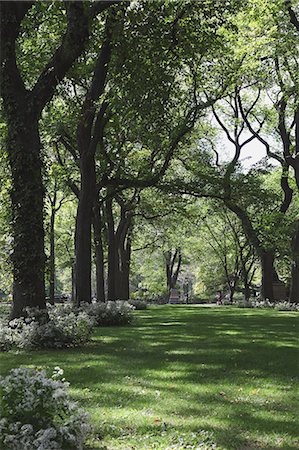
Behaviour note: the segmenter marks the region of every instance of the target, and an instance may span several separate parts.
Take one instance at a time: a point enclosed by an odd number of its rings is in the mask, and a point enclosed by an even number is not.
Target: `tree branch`
[[[292,1],[288,0],[284,3],[286,3],[287,8],[290,19],[290,21],[295,27],[298,32],[299,32],[299,21],[294,11],[291,6],[291,2]]]

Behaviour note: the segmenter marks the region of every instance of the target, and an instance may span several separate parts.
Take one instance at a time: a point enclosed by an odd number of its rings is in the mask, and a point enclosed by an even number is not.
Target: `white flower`
[[[0,417],[0,448],[7,450],[60,450],[65,447],[70,448],[83,449],[83,445],[86,435],[90,428],[87,421],[87,416],[69,397],[67,391],[68,383],[48,377],[45,371],[24,368],[12,369],[8,376],[1,379],[3,411],[6,410],[6,417]],[[62,369],[55,368],[54,374],[63,372]],[[47,429],[44,425],[44,417],[47,417]],[[59,424],[56,420],[60,416]],[[14,420],[18,416],[18,421]]]

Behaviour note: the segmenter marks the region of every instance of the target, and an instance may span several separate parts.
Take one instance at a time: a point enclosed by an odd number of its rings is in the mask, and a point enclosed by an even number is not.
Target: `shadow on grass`
[[[177,427],[182,431],[203,429],[214,432],[216,443],[228,449],[258,448],[258,441],[272,441],[270,448],[296,449],[289,443],[298,440],[296,388],[298,381],[299,356],[298,351],[298,314],[272,311],[243,310],[220,308],[207,309],[189,306],[166,306],[136,313],[135,323],[131,327],[98,329],[89,345],[81,349],[1,354],[1,371],[5,374],[10,368],[22,365],[29,365],[53,367],[57,365],[64,368],[66,377],[71,384],[75,397],[97,417],[104,411],[108,411],[122,431],[128,427],[128,417],[138,410],[145,418],[142,426],[137,421],[133,427],[134,433],[157,432],[157,426],[151,424],[152,417],[160,416],[168,426]],[[287,442],[276,446],[272,443],[281,435]],[[254,436],[258,440],[254,448]]]

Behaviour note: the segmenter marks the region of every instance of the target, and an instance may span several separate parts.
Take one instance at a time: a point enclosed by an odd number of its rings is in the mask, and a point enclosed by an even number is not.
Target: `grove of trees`
[[[27,306],[45,309],[47,296],[52,304],[57,292],[71,292],[74,303],[120,299],[167,296],[179,281],[187,297],[213,298],[217,290],[225,290],[232,300],[237,292],[247,299],[257,290],[265,300],[275,301],[275,285],[280,282],[286,286],[286,299],[299,303],[299,2],[295,0],[130,0],[101,1],[4,1],[0,2],[1,22],[1,86],[0,290],[13,295],[12,317],[22,316]],[[244,150],[253,157],[261,153],[260,161],[253,164],[244,163]]]

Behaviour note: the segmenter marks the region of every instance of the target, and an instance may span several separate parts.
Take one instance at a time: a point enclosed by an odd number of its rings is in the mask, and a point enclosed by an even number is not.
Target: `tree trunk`
[[[72,303],[75,304],[76,300],[76,278],[75,273],[76,275],[75,264],[75,260],[73,260],[73,261],[71,264],[71,280],[72,284],[71,299]]]
[[[121,267],[120,274],[120,287],[119,298],[123,300],[129,300],[130,296],[130,273],[131,251],[131,242],[130,231],[127,231],[126,241],[120,245],[120,263]]]
[[[93,220],[94,242],[95,251],[96,269],[96,294],[98,302],[105,302],[106,298],[105,297],[105,289],[104,266],[104,258],[102,236],[102,227],[101,214],[100,207],[97,200],[94,205],[93,212]]]
[[[51,209],[50,226],[50,245],[49,266],[49,300],[50,304],[54,305],[55,301],[54,299],[55,295],[55,217],[56,213],[55,206],[55,201],[54,204],[54,208],[53,205]]]
[[[264,249],[261,242],[258,237],[256,232],[253,227],[249,218],[246,211],[241,208],[230,200],[226,200],[225,203],[228,208],[238,216],[242,223],[243,228],[248,240],[252,245],[255,249],[257,254],[261,260],[262,276],[262,285],[261,292],[263,299],[267,299],[270,301],[274,301],[273,283],[275,276],[278,278],[274,266],[274,255],[273,251],[268,251]]]
[[[298,221],[296,231],[293,238],[292,243],[292,260],[291,281],[290,302],[295,303],[299,303],[299,219]]]
[[[266,299],[273,303],[274,297],[273,284],[275,277],[276,272],[274,268],[274,255],[272,251],[263,251],[261,258],[262,266],[262,289],[261,293],[263,299]]]
[[[249,301],[250,300],[250,296],[251,292],[250,293],[250,288],[249,284],[247,280],[245,281],[244,279],[244,295],[245,301]]]
[[[38,119],[36,115],[30,115],[27,108],[14,110],[8,121],[8,135],[7,146],[12,176],[12,186],[11,194],[13,217],[13,235],[14,239],[12,260],[14,280],[13,293],[13,303],[12,318],[19,317],[23,314],[24,308],[31,307],[46,308],[44,275],[45,265],[44,240],[43,217],[43,202],[44,194],[41,171],[40,146],[40,140],[38,130]]]
[[[82,302],[91,302],[91,233],[92,211],[95,193],[95,171],[94,158],[87,153],[81,156],[80,163],[81,187],[76,220],[75,250],[76,262],[75,268],[76,272],[76,303],[78,306]]]
[[[175,288],[181,266],[182,258],[181,251],[178,249],[176,249],[173,255],[171,251],[166,252],[164,256],[165,257],[166,269],[166,277],[168,292],[168,296],[170,296],[171,289]],[[177,260],[177,265],[176,270],[174,267]]]
[[[108,199],[106,203],[106,212],[108,235],[108,284],[108,299],[113,301],[117,299],[116,285],[118,278],[118,255],[115,236],[115,231],[113,214],[112,205],[112,199]]]
[[[229,284],[229,301],[232,302],[233,302],[234,297],[236,289],[236,282],[233,282]]]
[[[125,299],[129,300],[130,298],[130,272],[131,256],[132,246],[131,235],[129,234],[127,238],[126,250],[125,255],[124,268],[123,273],[124,271],[124,285]]]

